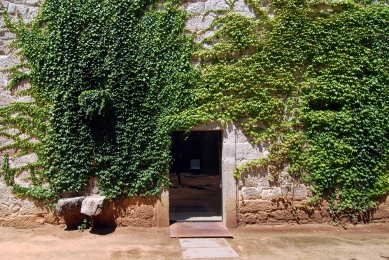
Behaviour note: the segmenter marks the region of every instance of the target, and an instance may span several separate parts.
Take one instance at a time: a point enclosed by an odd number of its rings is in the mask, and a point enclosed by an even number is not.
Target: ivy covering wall
[[[21,79],[28,78],[33,85],[28,91],[35,99],[34,103],[16,103],[0,110],[4,125],[2,134],[14,139],[16,143],[0,149],[18,148],[21,154],[36,151],[39,161],[19,169],[9,168],[6,159],[3,168],[3,173],[8,184],[18,193],[30,195],[38,199],[55,199],[61,192],[81,192],[89,176],[98,176],[103,193],[111,198],[159,193],[162,188],[168,185],[167,173],[170,166],[170,134],[172,130],[185,129],[213,121],[222,123],[237,122],[254,143],[271,143],[269,156],[239,167],[235,171],[235,177],[251,168],[267,167],[276,181],[279,173],[287,167],[290,176],[312,186],[313,198],[307,205],[314,205],[325,197],[331,203],[330,212],[337,216],[344,214],[351,218],[374,207],[378,198],[389,192],[389,8],[385,2],[274,0],[265,3],[255,0],[245,1],[255,12],[255,17],[247,17],[237,12],[225,10],[216,11],[219,15],[208,29],[215,33],[196,46],[191,35],[184,30],[186,15],[179,3],[168,1],[163,5],[144,0],[105,0],[72,1],[46,0],[39,18],[31,25],[7,23],[18,35],[17,46],[26,62],[19,67],[29,68],[29,73],[14,67],[14,78],[9,87],[14,88]],[[24,189],[13,182],[14,176],[29,167],[34,187]],[[15,127],[40,139],[41,143],[31,143],[5,131],[7,127]],[[194,69],[190,59],[199,59],[200,65]],[[228,1],[230,7],[234,7],[235,1]]]
[[[55,200],[62,192],[81,193],[90,176],[98,176],[100,188],[108,198],[118,198],[138,195],[157,194],[169,184],[167,175],[170,165],[170,127],[159,123],[160,119],[185,107],[191,101],[188,89],[196,75],[190,62],[193,49],[192,37],[182,35],[186,14],[170,1],[160,7],[150,0],[121,0],[111,1],[98,0],[78,1],[48,0],[43,4],[41,13],[33,24],[12,24],[7,16],[8,25],[18,36],[16,45],[21,51],[21,57],[27,61],[22,66],[30,72],[17,72],[9,87],[14,88],[21,78],[27,78],[32,86],[27,92],[37,100],[32,103],[15,103],[0,112],[7,127],[17,127],[31,136],[37,137],[43,142],[32,145],[28,142],[19,141],[17,136],[8,136],[18,141],[11,147],[21,147],[20,153],[36,152],[39,158],[37,162],[21,168],[9,168],[6,160],[3,170],[6,181],[17,193],[45,200]],[[22,187],[14,182],[14,176],[29,167],[34,187]],[[14,111],[19,111],[17,117],[13,115]]]
[[[307,209],[326,198],[331,204],[329,210],[335,218],[344,216],[352,218],[374,207],[377,199],[389,191],[389,162],[388,158],[389,142],[389,7],[381,2],[324,1],[274,0],[266,7],[257,0],[248,1],[257,13],[255,18],[246,17],[236,12],[222,11],[224,15],[215,20],[211,28],[218,28],[214,35],[205,39],[204,43],[213,45],[211,49],[206,48],[196,53],[203,62],[201,68],[203,72],[195,94],[198,107],[184,111],[178,118],[186,118],[186,124],[190,127],[205,121],[238,122],[255,143],[271,142],[270,155],[237,168],[234,175],[239,178],[242,172],[260,167],[266,167],[272,173],[274,182],[283,170],[288,169],[289,176],[312,186],[313,197],[306,205]]]

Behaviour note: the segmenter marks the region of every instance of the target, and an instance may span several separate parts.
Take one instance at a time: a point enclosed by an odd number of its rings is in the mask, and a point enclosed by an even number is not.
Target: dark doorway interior
[[[178,131],[172,133],[172,139],[173,143],[172,148],[173,163],[171,168],[170,179],[172,183],[169,192],[170,222],[182,221],[221,221],[221,189],[220,185],[221,153],[221,131],[194,131],[189,133]]]

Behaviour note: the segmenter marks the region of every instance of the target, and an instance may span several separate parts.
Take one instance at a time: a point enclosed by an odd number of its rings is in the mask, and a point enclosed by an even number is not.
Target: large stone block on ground
[[[75,214],[80,214],[81,210],[82,203],[83,201],[86,197],[84,196],[80,196],[82,197],[76,197],[63,199],[59,200],[56,206],[56,211],[57,215],[62,216],[70,215]]]
[[[89,196],[85,198],[82,202],[81,211],[81,213],[90,216],[94,216],[102,214],[104,209],[104,204],[105,196],[95,195],[93,196]]]

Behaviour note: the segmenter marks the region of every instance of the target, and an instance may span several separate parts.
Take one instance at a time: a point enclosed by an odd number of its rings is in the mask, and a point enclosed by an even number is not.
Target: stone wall
[[[311,209],[307,209],[304,205],[312,195],[309,186],[298,181],[288,174],[287,168],[281,173],[276,182],[266,167],[253,169],[242,175],[238,182],[237,213],[237,224],[241,226],[249,224],[283,224],[287,223],[292,224],[325,223],[333,224],[333,218],[328,211],[327,203],[324,201],[322,206]],[[240,129],[236,129],[236,165],[239,166],[252,160],[268,155],[267,146],[251,145],[248,138],[247,139]],[[359,222],[389,222],[389,196],[385,196],[379,200],[378,206],[373,210],[360,216],[357,220]],[[347,222],[347,219],[341,220]]]
[[[34,201],[28,198],[19,198],[14,196],[10,187],[6,185],[2,176],[0,176],[0,226],[10,226],[20,228],[32,228],[40,226],[55,225],[74,227],[81,223],[86,216],[82,214],[75,216],[58,216],[53,214],[51,210],[42,203]],[[141,226],[145,227],[165,225],[168,218],[161,209],[169,202],[162,195],[162,199],[140,197],[115,201],[107,201],[103,214],[91,217],[86,217],[96,226]],[[1,3],[11,16],[15,16],[19,13],[24,22],[30,22],[35,18],[39,10],[39,5],[44,1],[40,0],[12,0],[6,1],[2,0]],[[16,64],[20,63],[20,59],[15,55],[15,51],[9,48],[8,44],[15,38],[15,34],[9,32],[4,24],[4,19],[0,16],[0,69],[8,68]],[[13,102],[31,102],[32,98],[28,96],[18,96],[4,88],[10,80],[5,72],[0,71],[0,106],[6,106]],[[20,157],[14,157],[13,150],[8,150],[0,154],[0,166],[3,162],[2,156],[6,153],[10,154],[10,167],[18,167],[37,160],[36,154],[30,154]],[[26,171],[19,175],[14,181],[21,186],[26,186],[30,185],[28,178],[30,172]],[[12,140],[5,137],[0,137],[0,145],[12,144]],[[92,183],[91,188],[86,190],[86,195],[90,195],[97,192],[92,189],[96,186]],[[29,86],[29,82],[23,82],[17,89],[25,88]],[[160,218],[164,216],[165,222],[157,217],[159,212]],[[17,133],[18,129],[12,129],[12,133]],[[38,141],[31,139],[31,143]]]
[[[237,217],[238,225],[268,223],[274,224],[278,223],[291,222],[303,223],[307,222],[303,216],[304,213],[300,210],[298,214],[293,209],[308,199],[310,195],[310,191],[308,186],[297,181],[288,174],[287,167],[278,177],[276,181],[266,167],[252,168],[250,171],[242,175],[238,182],[238,204]],[[267,156],[268,152],[267,148],[269,144],[255,145],[250,144],[250,139],[246,137],[242,131],[238,128],[236,141],[237,148],[236,165],[239,166],[250,161]],[[319,222],[325,221],[328,217],[321,211],[314,215],[312,221]]]
[[[95,225],[140,226],[166,226],[168,222],[168,195],[165,191],[161,199],[149,198],[136,198],[113,202],[109,201],[103,214],[91,217]],[[43,205],[28,198],[15,198],[10,189],[5,183],[3,177],[0,177],[0,226],[12,226],[24,228],[45,225],[68,225],[73,226],[85,216],[81,214],[72,216],[57,216],[52,214],[51,210]],[[230,8],[224,0],[217,0],[183,1],[183,7],[192,15],[186,24],[188,29],[197,34],[198,41],[212,34],[212,30],[203,33],[211,24],[217,13],[211,10],[225,10]],[[31,22],[37,15],[39,11],[39,6],[44,0],[0,0],[3,6],[12,17],[20,14],[24,22]],[[0,69],[7,68],[20,63],[20,59],[8,45],[15,38],[15,34],[9,32],[4,24],[4,20],[0,16]],[[0,71],[0,106],[6,106],[13,102],[32,102],[32,98],[28,96],[18,96],[5,88],[10,79],[6,73]],[[0,164],[2,164],[2,156],[7,152],[10,156],[10,167],[18,167],[37,160],[36,154],[29,154],[19,158],[15,157],[12,150],[8,150],[0,154]],[[235,213],[236,197],[234,192],[225,195],[229,200],[228,206],[225,210],[225,215],[230,214],[229,220],[234,223],[236,222]],[[252,12],[242,0],[238,0],[234,5],[234,10],[252,17]],[[25,171],[16,178],[15,182],[22,186],[29,186],[29,172]],[[233,163],[229,158],[230,165],[225,169],[231,177],[225,186],[231,186],[235,191],[235,185],[232,177]],[[0,137],[0,145],[9,144],[13,141],[5,137]],[[29,82],[24,82],[18,86],[18,90],[29,86]],[[12,129],[12,133],[17,133],[19,129]],[[87,191],[85,195],[89,195],[93,192]],[[31,142],[39,141],[31,138]]]
[[[252,145],[248,139],[239,128],[231,124],[224,129],[220,126],[200,128],[197,130],[223,130],[222,172],[223,192],[223,218],[228,226],[252,224],[317,223],[332,222],[325,205],[309,213],[300,207],[310,196],[309,187],[299,183],[290,176],[285,169],[277,182],[272,181],[272,177],[265,168],[253,170],[242,176],[240,180],[232,178],[234,167],[268,155],[268,144]],[[159,200],[155,197],[127,199],[119,201],[107,201],[103,213],[89,218],[95,225],[110,226],[168,226],[168,193],[164,192]],[[17,198],[13,196],[10,187],[6,186],[3,177],[0,177],[0,225],[24,228],[48,225],[75,225],[86,216],[79,214],[67,219],[66,215],[61,217],[52,214],[51,210],[41,203],[35,202],[27,198]],[[184,2],[183,7],[192,15],[186,24],[187,28],[197,35],[197,41],[201,40],[213,33],[212,29],[206,30],[217,15],[216,10],[226,10],[230,8],[224,0],[193,0]],[[2,0],[1,2],[12,16],[19,12],[25,22],[31,21],[37,14],[42,0]],[[8,45],[15,36],[5,28],[3,18],[0,16],[0,68],[7,68],[20,62]],[[24,96],[16,96],[5,88],[9,80],[6,74],[0,70],[0,106],[5,106],[16,101],[30,102],[32,97]],[[363,218],[374,222],[384,222],[389,221],[389,198],[382,198],[378,208]],[[36,154],[31,154],[18,158],[14,158],[11,153],[10,161],[11,167],[21,166],[36,159]],[[248,16],[253,16],[253,10],[245,4],[244,0],[237,0],[232,7],[235,11]],[[14,181],[23,186],[29,185],[27,177],[29,172],[25,172]],[[0,137],[0,146],[13,142],[4,137]],[[24,82],[18,89],[28,87],[28,82]],[[92,195],[97,192],[89,190],[85,195]],[[17,128],[11,131],[18,132]]]
[[[237,209],[237,219],[239,227],[240,226],[261,224],[262,225],[267,224],[271,225],[282,224],[316,224],[323,223],[332,224],[336,223],[333,218],[328,212],[325,201],[321,207],[317,207],[311,211],[304,208],[304,204],[305,200],[298,201],[288,200],[281,200],[251,199],[245,200],[240,197]],[[379,200],[379,204],[376,208],[357,217],[356,221],[359,223],[389,223],[389,196],[385,196]],[[350,224],[349,220],[345,218],[341,218],[339,224],[346,225]]]
[[[230,10],[229,6],[225,0],[186,0],[183,6],[191,16],[186,23],[186,27],[191,31],[196,33],[197,37],[197,41],[200,41],[206,37],[212,36],[213,32],[212,28],[209,28],[212,22],[217,15],[217,10]],[[233,10],[239,13],[250,17],[254,17],[254,13],[252,8],[248,7],[244,0],[236,0],[233,6]]]
[[[39,203],[27,198],[17,198],[12,195],[11,188],[5,184],[3,177],[0,177],[0,226],[10,226],[22,228],[42,226],[46,223],[60,223],[50,212],[50,210],[44,207],[43,203]],[[21,61],[7,45],[15,38],[14,34],[9,32],[5,27],[3,17],[0,17],[0,69],[7,68],[19,63]],[[36,0],[10,0],[1,2],[5,9],[12,15],[19,13],[26,23],[34,19],[38,13],[40,1]],[[0,70],[0,106],[6,106],[15,101],[22,102],[29,102],[33,99],[27,96],[16,96],[10,91],[5,89],[9,79],[5,73]],[[15,167],[25,165],[29,162],[34,162],[37,158],[35,154],[31,154],[16,158],[12,158],[12,151],[5,152],[10,153],[10,166]],[[29,174],[25,171],[14,181],[23,186],[29,185],[29,182],[24,178]],[[10,144],[13,141],[2,136],[0,138],[0,145]],[[29,85],[26,81],[18,87],[23,89]],[[12,130],[15,133],[19,132],[16,128]],[[0,164],[2,164],[2,159],[0,159]]]
[[[81,205],[85,199],[91,201],[95,197],[80,197],[70,198],[73,202],[78,200],[79,204],[79,208],[73,211],[76,212],[61,212],[58,207],[61,203],[57,205],[57,215],[61,215],[58,217],[58,223],[64,224],[68,228],[76,228],[86,219],[89,223],[95,227],[122,227],[129,226],[150,227],[154,227],[158,226],[158,214],[157,210],[158,200],[154,195],[149,197],[137,197],[129,199],[124,199],[116,201],[106,200],[103,201],[104,206],[101,208],[101,212],[97,212],[100,214],[90,216],[87,214],[80,213]],[[100,199],[98,195],[96,199]]]
[[[10,188],[0,180],[0,226],[14,227],[19,228],[32,228],[46,226],[53,226],[53,225],[70,228],[77,228],[85,218],[96,227],[136,226],[145,227],[156,227],[161,226],[161,221],[157,218],[164,215],[158,214],[158,208],[161,207],[161,200],[154,197],[143,198],[139,197],[117,201],[106,201],[106,206],[102,214],[95,216],[88,216],[81,214],[77,214],[61,216],[52,213],[49,207],[45,207],[43,203],[37,202],[27,198],[15,198],[12,193]]]

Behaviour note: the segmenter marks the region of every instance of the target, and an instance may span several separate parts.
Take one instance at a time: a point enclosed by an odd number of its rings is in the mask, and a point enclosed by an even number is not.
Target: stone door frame
[[[235,127],[231,122],[224,127],[217,123],[208,124],[196,127],[190,131],[222,131],[221,164],[220,175],[222,182],[222,191],[221,195],[222,203],[222,215],[223,223],[228,227],[237,227],[237,204],[238,198],[237,182],[233,175],[236,164],[236,138]],[[156,212],[155,225],[158,227],[169,227],[169,190],[165,190],[161,193],[161,197],[157,204]]]

